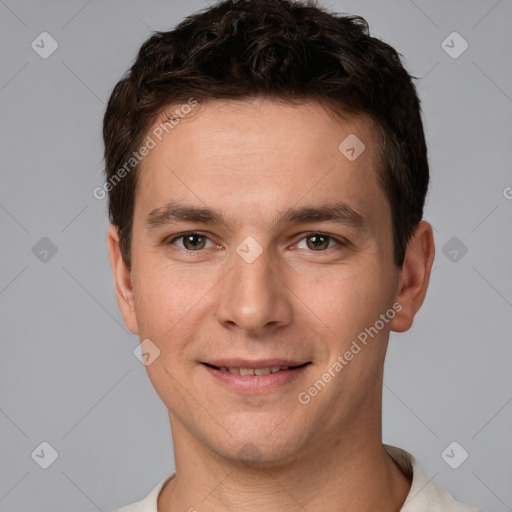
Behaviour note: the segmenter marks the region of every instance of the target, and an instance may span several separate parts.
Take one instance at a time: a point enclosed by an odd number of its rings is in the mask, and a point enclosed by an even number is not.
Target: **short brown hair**
[[[313,3],[287,0],[225,0],[186,18],[171,31],[155,33],[143,43],[133,65],[115,87],[107,105],[103,125],[107,182],[113,179],[140,145],[157,116],[168,106],[194,98],[199,103],[217,99],[239,99],[259,96],[288,102],[316,100],[343,114],[364,114],[373,120],[382,135],[380,143],[381,167],[378,171],[381,184],[390,203],[393,223],[394,260],[397,266],[402,266],[407,244],[421,219],[429,181],[427,152],[418,96],[411,77],[402,65],[399,54],[389,45],[369,35],[368,23],[362,17],[331,14]],[[119,228],[121,252],[126,266],[131,269],[131,239],[138,165],[133,164],[133,170],[108,189],[110,221]]]

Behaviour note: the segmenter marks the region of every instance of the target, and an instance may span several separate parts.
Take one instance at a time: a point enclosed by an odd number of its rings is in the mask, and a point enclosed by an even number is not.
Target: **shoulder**
[[[139,501],[125,506],[121,508],[116,510],[115,512],[144,512],[144,505],[143,501]]]
[[[429,480],[417,460],[408,452],[400,448],[388,445],[383,445],[386,451],[395,461],[400,467],[404,473],[412,477],[412,481],[410,490],[402,507],[399,512],[482,512],[477,508],[456,500],[448,491],[441,486]]]
[[[125,506],[116,510],[115,512],[158,512],[157,507],[158,497],[165,484],[175,476],[175,473],[174,473],[166,477],[155,486],[151,491],[143,500],[132,503]]]

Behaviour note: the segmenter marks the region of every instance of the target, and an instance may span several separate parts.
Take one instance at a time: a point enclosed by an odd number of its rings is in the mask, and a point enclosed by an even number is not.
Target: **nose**
[[[225,328],[238,329],[257,336],[266,334],[290,324],[293,318],[293,311],[290,299],[291,293],[285,282],[285,268],[280,266],[278,261],[270,257],[268,250],[264,249],[260,256],[254,261],[249,263],[237,254],[233,255],[232,268],[223,281],[219,291],[219,299],[217,311],[218,322]]]

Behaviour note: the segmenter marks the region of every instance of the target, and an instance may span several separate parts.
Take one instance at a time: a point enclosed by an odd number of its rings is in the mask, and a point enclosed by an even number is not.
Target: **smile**
[[[260,376],[268,375],[272,373],[276,373],[282,371],[288,371],[286,370],[297,368],[302,365],[296,366],[290,366],[258,368],[248,368],[226,367],[219,367],[211,366],[214,368],[221,371],[230,373],[238,375],[249,376],[255,375]]]
[[[233,366],[218,366],[207,363],[201,363],[208,373],[224,386],[233,391],[244,394],[256,394],[273,391],[295,381],[298,376],[311,364],[311,361],[296,365],[283,365],[254,367],[252,368]]]

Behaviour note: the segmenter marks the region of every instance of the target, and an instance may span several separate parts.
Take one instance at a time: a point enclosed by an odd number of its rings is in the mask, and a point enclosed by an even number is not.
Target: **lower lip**
[[[203,364],[202,365],[210,374],[221,382],[230,389],[240,393],[251,394],[257,394],[275,390],[280,387],[291,382],[298,377],[305,371],[309,364],[304,365],[299,367],[259,376],[255,375],[244,376],[224,371],[219,370]]]

